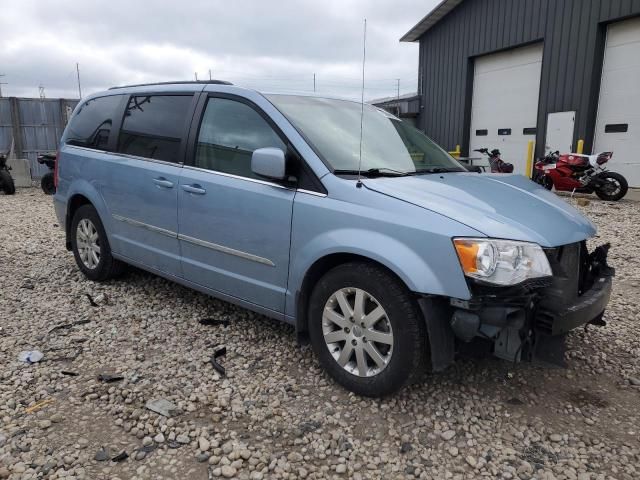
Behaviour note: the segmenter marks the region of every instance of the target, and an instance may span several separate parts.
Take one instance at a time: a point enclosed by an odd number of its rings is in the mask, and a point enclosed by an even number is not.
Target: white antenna
[[[357,188],[361,188],[362,184],[361,179],[362,147],[363,133],[364,101],[365,73],[366,49],[366,17],[364,20],[363,51],[362,70],[362,79],[361,102],[361,110],[360,133],[359,158],[358,167],[358,179],[356,185]]]

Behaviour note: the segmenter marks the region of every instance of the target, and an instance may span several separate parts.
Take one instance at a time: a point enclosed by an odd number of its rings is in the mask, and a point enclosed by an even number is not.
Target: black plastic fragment
[[[123,380],[125,378],[121,375],[117,374],[99,374],[97,378],[100,381],[106,383],[111,383]]]
[[[223,346],[214,352],[210,360],[210,362],[215,370],[221,374],[222,376],[226,376],[226,371],[225,367],[218,363],[217,359],[222,356],[226,355],[226,347]]]
[[[230,323],[228,319],[203,318],[202,318],[197,321],[202,325],[209,326],[217,326],[221,325],[227,327]]]
[[[92,307],[98,307],[99,305],[95,302],[93,298],[89,293],[85,293],[85,295],[88,299]]]
[[[129,457],[128,453],[126,451],[122,451],[122,452],[111,459],[114,462],[121,462],[125,460]]]
[[[63,375],[68,376],[79,376],[79,373],[71,371],[62,370],[60,373]]]
[[[48,331],[48,334],[51,334],[53,332],[58,330],[71,328],[74,326],[86,324],[90,322],[90,320],[86,319],[82,319],[84,320],[79,320],[71,323],[58,325],[53,327],[53,328]]]

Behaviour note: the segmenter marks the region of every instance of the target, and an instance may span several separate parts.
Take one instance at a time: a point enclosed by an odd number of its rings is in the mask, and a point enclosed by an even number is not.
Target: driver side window
[[[279,136],[259,113],[249,105],[238,101],[224,98],[209,98],[200,127],[196,148],[194,166],[201,168],[251,178],[260,178],[251,171],[251,157],[254,150],[261,148],[274,147],[286,152],[286,146]]]

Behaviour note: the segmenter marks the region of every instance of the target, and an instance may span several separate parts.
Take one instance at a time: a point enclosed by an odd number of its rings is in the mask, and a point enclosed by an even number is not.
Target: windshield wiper
[[[416,170],[413,174],[427,174],[448,173],[458,173],[466,171],[458,168],[436,167],[432,167],[434,168],[429,168]]]
[[[380,168],[372,168],[365,170],[363,170],[359,173],[363,176],[372,178],[375,177],[396,177],[407,176],[414,172],[405,172],[391,169],[389,168],[384,167]],[[333,173],[337,175],[358,175],[358,170],[336,169]]]

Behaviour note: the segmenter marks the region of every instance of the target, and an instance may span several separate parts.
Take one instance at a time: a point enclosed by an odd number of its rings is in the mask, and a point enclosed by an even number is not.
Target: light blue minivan
[[[613,272],[606,262],[608,245],[589,252],[585,241],[596,233],[592,224],[564,201],[522,176],[481,174],[469,171],[418,130],[383,110],[351,101],[288,94],[263,94],[219,81],[185,82],[117,87],[81,100],[63,135],[57,159],[55,209],[79,268],[92,281],[112,279],[130,264],[208,294],[294,325],[301,341],[310,340],[322,366],[339,383],[360,395],[377,396],[393,393],[426,369],[443,370],[458,356],[479,349],[510,361],[538,359],[562,364],[565,333],[586,323],[603,324],[602,316],[610,296]]]

